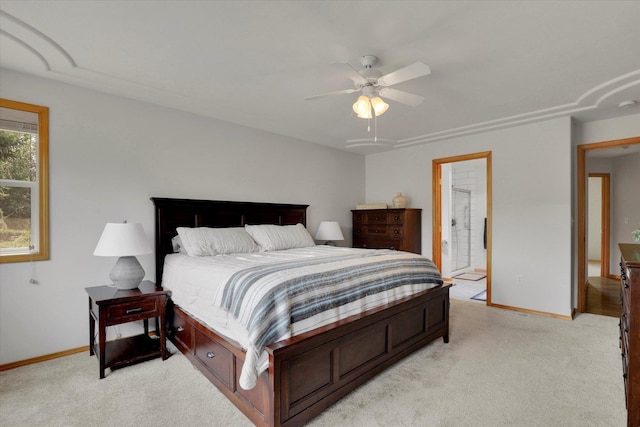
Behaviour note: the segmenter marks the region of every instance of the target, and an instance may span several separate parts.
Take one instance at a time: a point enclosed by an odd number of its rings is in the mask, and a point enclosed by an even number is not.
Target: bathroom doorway
[[[451,297],[457,299],[469,299],[491,305],[490,245],[491,203],[491,152],[479,153],[433,160],[433,204],[434,208],[433,235],[433,260],[446,280],[452,282]]]

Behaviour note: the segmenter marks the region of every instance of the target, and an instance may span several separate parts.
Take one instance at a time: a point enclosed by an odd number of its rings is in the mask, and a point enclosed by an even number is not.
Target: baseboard
[[[88,352],[90,346],[85,346],[79,348],[71,349],[59,352],[28,359],[14,362],[6,364],[0,365],[0,372],[13,369],[20,367],[38,363],[45,361],[83,352]]]
[[[498,304],[489,303],[488,306],[509,310],[519,312],[544,316],[557,318],[565,320],[573,320],[573,317],[570,315],[561,315],[559,314],[540,311],[509,306]]]

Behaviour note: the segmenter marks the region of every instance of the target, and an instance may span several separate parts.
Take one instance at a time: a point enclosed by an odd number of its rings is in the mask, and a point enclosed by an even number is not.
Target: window
[[[0,99],[0,263],[42,260],[49,259],[48,176],[48,108],[4,99]]]

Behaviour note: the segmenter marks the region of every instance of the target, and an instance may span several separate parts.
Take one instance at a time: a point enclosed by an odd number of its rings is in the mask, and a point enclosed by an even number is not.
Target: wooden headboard
[[[233,227],[241,227],[247,224],[293,225],[299,222],[306,226],[306,210],[308,205],[223,201],[161,198],[151,198],[155,206],[155,254],[156,282],[159,287],[162,282],[162,275],[165,256],[173,252],[171,239],[177,235],[176,227],[210,227],[214,228]]]

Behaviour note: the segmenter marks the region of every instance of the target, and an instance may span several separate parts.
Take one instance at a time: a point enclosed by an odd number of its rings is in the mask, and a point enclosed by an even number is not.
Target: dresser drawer
[[[145,298],[145,299],[138,301],[116,304],[106,307],[106,321],[107,325],[124,323],[152,317],[158,317],[160,314],[160,304],[157,298]]]
[[[233,357],[232,353],[221,345],[210,339],[200,332],[196,330],[195,335],[196,340],[195,357],[216,377],[226,385],[230,387],[231,379],[232,365]]]
[[[397,213],[388,213],[388,223],[390,224],[397,225],[401,225],[405,222],[404,221],[405,214],[396,212]]]
[[[382,239],[354,239],[353,244],[353,248],[379,249],[385,249],[400,250],[402,244],[402,240]]]
[[[387,216],[388,216],[386,212],[379,212],[375,213],[370,213],[366,214],[366,217],[365,222],[368,224],[387,224],[388,220],[387,221]]]
[[[398,239],[402,239],[404,236],[404,229],[400,226],[374,225],[368,225],[366,226],[361,226],[354,228],[354,238],[375,238]]]

